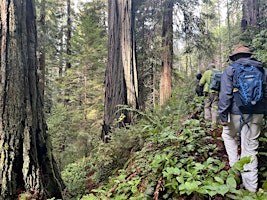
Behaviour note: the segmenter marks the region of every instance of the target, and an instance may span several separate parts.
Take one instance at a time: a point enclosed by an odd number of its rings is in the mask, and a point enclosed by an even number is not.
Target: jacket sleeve
[[[209,75],[208,71],[209,70],[205,71],[202,77],[199,82],[199,85],[202,86],[204,86],[207,82],[208,84],[208,75]]]
[[[263,91],[264,105],[265,105],[264,110],[264,117],[267,117],[267,69],[264,69],[264,78],[263,87]]]
[[[232,66],[228,66],[224,71],[221,80],[221,85],[219,97],[218,110],[219,116],[222,122],[227,122],[228,120],[228,113],[230,110],[232,104],[233,98],[233,68]]]

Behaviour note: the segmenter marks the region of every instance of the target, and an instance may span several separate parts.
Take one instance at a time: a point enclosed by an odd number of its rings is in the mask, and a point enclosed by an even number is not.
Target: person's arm
[[[264,110],[264,118],[266,118],[267,116],[267,69],[264,69],[263,73],[264,72],[263,90],[263,96],[265,104],[263,105],[265,105]]]
[[[205,71],[202,77],[199,82],[199,84],[200,86],[204,86],[207,81],[207,71]]]
[[[231,67],[229,67],[225,70],[224,71],[221,80],[221,85],[219,97],[218,110],[219,116],[223,125],[227,125],[228,121],[228,113],[232,103],[233,97],[233,68]]]

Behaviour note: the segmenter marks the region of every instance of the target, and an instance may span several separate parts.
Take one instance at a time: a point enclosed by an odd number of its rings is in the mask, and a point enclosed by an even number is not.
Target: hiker
[[[212,74],[215,69],[215,65],[216,64],[212,63],[210,64],[209,64],[208,68],[204,73],[199,83],[200,86],[204,86],[204,97],[205,95],[204,104],[204,119],[208,121],[211,121],[213,125],[215,125],[217,124],[218,104],[218,96],[219,92],[211,89],[209,88]]]
[[[234,62],[224,70],[221,80],[222,83],[219,97],[218,110],[220,119],[223,126],[222,138],[223,138],[226,151],[228,155],[229,163],[231,168],[241,157],[252,156],[252,163],[244,165],[244,171],[250,171],[241,173],[243,186],[248,190],[256,193],[258,185],[258,172],[257,149],[259,145],[258,138],[260,136],[261,128],[266,109],[265,103],[267,103],[266,94],[266,74],[262,63],[255,59],[251,58],[252,54],[251,50],[246,46],[242,45],[238,45],[228,59]],[[236,85],[237,74],[244,68],[240,66],[247,66],[251,68],[254,66],[256,70],[260,73],[263,81],[263,97],[257,103],[252,101],[246,105],[241,105],[238,96],[233,96],[238,94],[238,89]],[[235,140],[238,134],[241,144],[241,155],[238,155],[238,140]],[[250,107],[246,106],[250,104]]]
[[[195,91],[198,96],[204,96],[203,92],[204,86],[200,86],[199,83],[200,79],[202,78],[202,74],[200,73],[196,75],[197,82],[196,86]]]

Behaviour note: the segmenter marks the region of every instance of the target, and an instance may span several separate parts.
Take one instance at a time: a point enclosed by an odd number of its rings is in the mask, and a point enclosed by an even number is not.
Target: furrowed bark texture
[[[16,195],[23,191],[31,193],[38,199],[46,199],[46,197],[53,197],[62,198],[61,194],[63,183],[61,179],[51,152],[51,143],[49,142],[46,124],[44,120],[43,107],[38,87],[36,48],[37,41],[36,36],[35,7],[33,0],[0,0],[1,22],[1,55],[0,94],[0,154],[1,158],[0,167],[0,174],[1,186],[0,191],[1,199],[15,199]]]
[[[160,82],[160,105],[166,104],[167,99],[168,101],[171,96],[171,86],[172,82],[171,82],[173,55],[173,24],[172,26],[173,20],[173,4],[171,0],[165,0],[163,4],[163,8],[164,10],[163,15],[162,36],[162,50],[163,48],[162,56],[163,54],[162,62],[162,66]]]
[[[259,19],[260,14],[259,11],[260,1],[258,0],[244,0],[243,3],[243,10],[242,8],[243,14],[242,19],[246,22],[248,26],[255,26],[259,25]]]
[[[121,33],[121,46],[122,52],[121,52],[123,68],[124,70],[124,76],[126,84],[127,94],[127,105],[132,106],[130,107],[136,108],[137,106],[138,87],[137,78],[136,59],[135,50],[134,29],[133,25],[134,23],[133,4],[131,0],[126,0],[128,1],[119,1],[119,9],[122,10],[120,20],[121,18],[121,26],[123,27]]]
[[[132,0],[109,0],[109,14],[108,25],[109,29],[108,42],[108,64],[105,79],[105,89],[106,87],[105,96],[104,123],[101,137],[103,138],[109,131],[115,119],[119,118],[122,113],[117,106],[120,105],[127,105],[133,108],[137,108],[137,103],[138,91],[135,48],[134,35],[134,24],[133,5]],[[132,123],[132,117],[130,113],[124,112],[126,117],[122,122]],[[117,126],[121,126],[123,124],[118,122]]]
[[[39,22],[40,32],[40,36],[38,41],[39,47],[39,63],[38,68],[40,72],[39,79],[39,91],[42,96],[42,102],[44,102],[45,90],[45,85],[46,79],[45,81],[46,63],[46,46],[45,42],[46,36],[46,20],[45,22],[46,14],[46,0],[42,0],[41,3],[41,10]]]

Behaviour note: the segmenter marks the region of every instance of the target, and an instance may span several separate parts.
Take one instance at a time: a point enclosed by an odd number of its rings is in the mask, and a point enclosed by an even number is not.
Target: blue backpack
[[[235,63],[231,65],[235,68],[233,79],[233,95],[236,102],[236,104],[239,108],[241,117],[240,120],[240,126],[238,134],[238,139],[240,143],[241,141],[241,132],[242,128],[245,124],[249,127],[248,123],[251,119],[253,112],[253,110],[257,104],[258,103],[263,100],[263,91],[264,73],[257,68],[258,67],[247,65],[241,65],[237,63]],[[249,114],[246,118],[242,115],[244,111]]]
[[[236,103],[242,113],[243,110],[253,113],[253,108],[257,103],[263,99],[263,72],[258,69],[257,67],[251,66],[246,65],[246,66],[235,63],[233,66],[235,70],[233,78],[233,94],[236,101]]]

